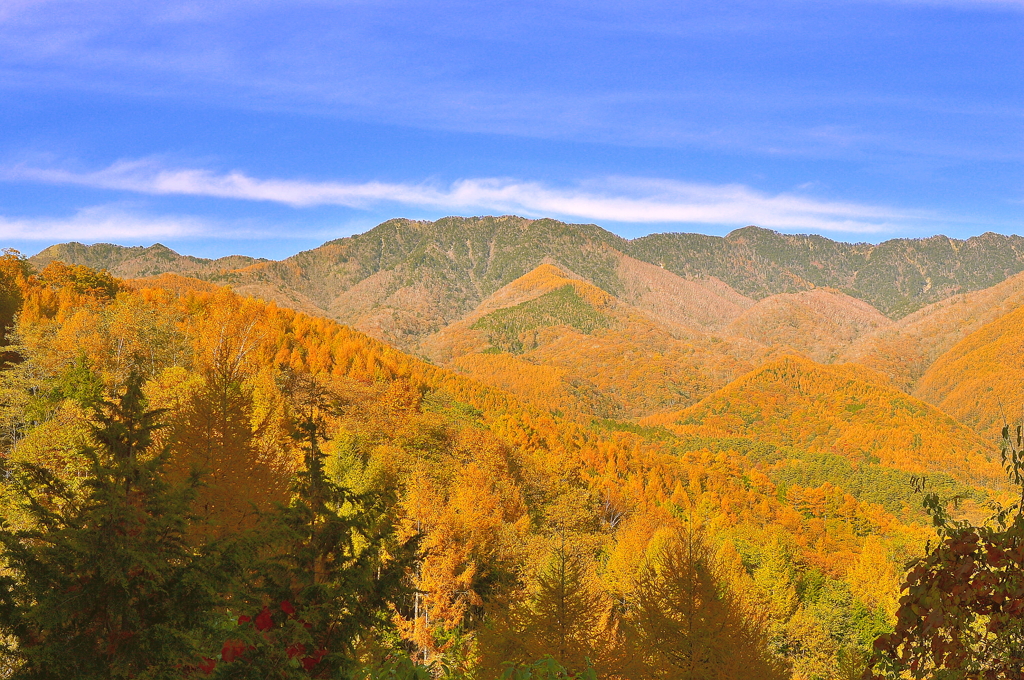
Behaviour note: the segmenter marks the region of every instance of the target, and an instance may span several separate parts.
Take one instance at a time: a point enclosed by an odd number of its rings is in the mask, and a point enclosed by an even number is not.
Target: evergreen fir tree
[[[44,467],[25,465],[12,470],[7,492],[13,494],[32,522],[28,528],[0,527],[0,558],[6,569],[0,580],[0,631],[10,641],[14,679],[182,678],[203,664],[216,639],[216,613],[232,575],[230,555],[215,545],[197,551],[183,540],[197,480],[173,488],[165,482],[161,473],[167,458],[166,450],[152,451],[152,433],[160,428],[158,411],[147,411],[139,377],[132,376],[123,395],[114,402],[103,402],[97,410],[92,434],[97,445],[81,451],[90,463],[90,471],[77,495]]]
[[[304,467],[296,476],[292,502],[269,519],[267,526],[275,545],[275,555],[262,563],[250,613],[239,616],[238,636],[225,643],[218,678],[335,678],[353,672],[366,648],[374,646],[374,635],[390,627],[391,608],[410,594],[405,578],[415,552],[415,540],[397,546],[393,540],[393,528],[385,512],[391,499],[376,495],[358,495],[332,481],[325,473],[322,448],[323,414],[331,407],[331,395],[312,377],[299,377],[301,412],[295,433],[303,448]]]

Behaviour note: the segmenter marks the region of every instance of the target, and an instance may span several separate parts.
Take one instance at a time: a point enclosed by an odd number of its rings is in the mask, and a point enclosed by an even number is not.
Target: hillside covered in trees
[[[281,262],[183,259],[165,250],[57,246],[27,261],[11,251],[0,261],[0,320],[5,325],[0,423],[5,462],[0,609],[6,669],[15,677],[97,677],[117,659],[119,677],[407,677],[498,678],[504,673],[607,678],[852,678],[861,675],[877,637],[894,631],[905,569],[937,536],[919,490],[932,492],[953,517],[980,522],[990,505],[1010,498],[999,460],[1000,394],[1016,363],[1018,245],[1005,236],[850,245],[747,228],[722,239],[673,234],[626,242],[598,228],[513,218],[452,219],[431,223],[393,222]],[[74,659],[54,651],[57,638],[76,641]],[[175,593],[160,612],[146,594]]]

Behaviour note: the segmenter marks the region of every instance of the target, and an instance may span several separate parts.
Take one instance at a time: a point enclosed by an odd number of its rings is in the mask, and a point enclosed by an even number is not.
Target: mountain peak
[[[740,239],[752,237],[778,236],[782,235],[779,232],[754,225],[749,225],[744,227],[735,229],[728,233],[724,238],[735,241]]]

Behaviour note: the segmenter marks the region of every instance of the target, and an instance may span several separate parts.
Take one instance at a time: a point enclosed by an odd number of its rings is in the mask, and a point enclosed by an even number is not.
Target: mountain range
[[[895,389],[925,400],[991,437],[1007,413],[1016,413],[1024,401],[1010,390],[1015,361],[996,360],[1007,352],[999,346],[1015,328],[1010,316],[1024,301],[1024,238],[988,233],[962,241],[943,237],[890,240],[877,245],[840,243],[820,236],[786,235],[755,227],[741,228],[724,237],[676,233],[625,240],[597,226],[507,216],[440,219],[434,222],[393,219],[359,235],[339,239],[279,261],[233,256],[213,260],[181,255],[159,244],[144,248],[70,243],[52,246],[29,260],[39,270],[54,259],[106,270],[117,276],[138,279],[172,273],[234,288],[235,292],[338,321],[398,348],[519,394],[560,412],[635,419],[688,408],[746,374],[790,354],[824,365],[854,363],[872,370]],[[998,404],[983,395],[1000,379],[1006,384]]]
[[[542,264],[550,262],[632,304],[673,321],[710,328],[730,322],[743,308],[774,295],[831,288],[867,303],[890,319],[899,319],[927,305],[961,293],[989,288],[1024,269],[1024,238],[988,233],[962,241],[943,237],[890,240],[877,245],[840,243],[820,236],[786,235],[755,227],[741,228],[724,237],[677,233],[627,240],[597,226],[507,216],[440,219],[434,222],[393,219],[362,234],[339,239],[277,262],[237,256],[212,260],[180,255],[159,244],[147,248],[69,243],[53,246],[30,258],[37,267],[55,259],[107,270],[119,277],[136,278],[172,272],[231,285],[235,290],[335,319],[404,348],[413,348],[418,341],[467,315],[493,293]]]

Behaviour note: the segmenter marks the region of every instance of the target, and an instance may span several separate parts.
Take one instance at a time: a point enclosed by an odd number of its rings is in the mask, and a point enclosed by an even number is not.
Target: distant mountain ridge
[[[922,239],[894,239],[877,244],[836,242],[818,235],[788,235],[752,226],[733,231],[724,237],[689,234],[652,234],[630,242],[631,256],[660,265],[682,276],[716,275],[741,293],[755,299],[817,287],[831,287],[865,301],[892,318],[900,318],[925,305],[961,293],[990,287],[1024,269],[1024,237],[987,233],[961,241],[940,235]]]
[[[213,260],[183,256],[161,245],[129,248],[104,244],[86,246],[76,243],[53,246],[30,259],[37,267],[55,259],[106,269],[119,276],[134,278],[172,272],[231,285],[235,290],[309,312],[324,314],[405,349],[413,348],[421,339],[463,318],[491,294],[547,261],[633,304],[655,308],[685,324],[719,327],[752,302],[782,293],[793,293],[826,287],[864,301],[894,320],[951,296],[993,286],[1024,269],[1024,238],[988,233],[962,241],[940,236],[923,239],[896,239],[876,245],[840,243],[820,236],[786,235],[753,226],[739,229],[724,237],[680,233],[656,234],[628,241],[594,224],[566,224],[555,220],[502,217],[448,217],[433,222],[392,219],[360,235],[338,239],[280,261],[235,256]],[[692,305],[682,310],[673,303],[693,281],[714,294],[716,307],[702,312]],[[719,311],[738,304],[723,318]],[[665,272],[656,274],[649,264]]]
[[[106,269],[115,275],[124,278],[137,278],[168,273],[199,275],[208,275],[236,269],[268,260],[239,255],[228,256],[216,259],[209,259],[180,254],[159,243],[148,247],[107,244],[86,245],[74,242],[51,246],[31,258],[32,265],[40,269],[50,262],[58,260],[71,264],[80,264],[96,269]]]

